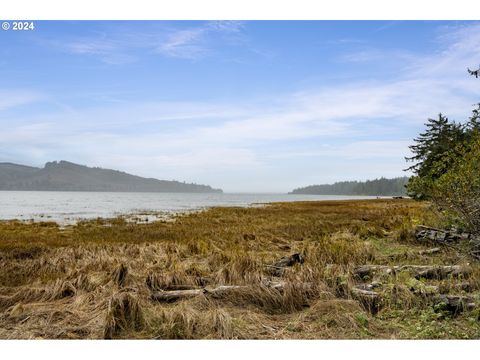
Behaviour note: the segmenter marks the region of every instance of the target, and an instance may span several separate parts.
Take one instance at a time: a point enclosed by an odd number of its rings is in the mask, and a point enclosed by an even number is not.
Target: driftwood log
[[[415,236],[417,241],[424,242],[435,242],[445,244],[451,243],[455,243],[464,240],[468,240],[471,238],[471,234],[467,233],[461,233],[454,230],[446,230],[420,225],[416,229]]]
[[[428,293],[422,293],[422,295],[429,299],[433,305],[439,306],[439,308],[455,314],[465,311],[469,311],[477,308],[474,299],[470,296],[443,294],[437,292],[442,290],[437,286],[430,286],[435,290]],[[352,298],[360,302],[364,308],[374,315],[380,310],[382,303],[381,293],[372,290],[382,286],[382,284],[378,282],[373,282],[369,284],[358,284],[349,288],[349,293]],[[470,291],[471,289],[468,283],[462,283],[454,287],[465,291]]]
[[[419,251],[420,256],[421,255],[429,255],[437,253],[441,251],[441,249],[437,247],[435,248]]]
[[[200,289],[178,290],[170,290],[166,291],[162,290],[152,292],[151,299],[161,302],[173,302],[179,300],[186,299],[194,297],[199,296],[205,293],[205,289]]]
[[[375,265],[365,265],[355,269],[354,274],[361,278],[370,277],[376,273],[393,274],[404,271],[410,272],[417,278],[438,279],[442,279],[452,275],[457,277],[461,275],[468,276],[471,272],[471,268],[467,266],[453,265],[407,265],[397,266]]]
[[[381,283],[377,281],[374,281],[368,284],[359,284],[355,286],[355,288],[363,290],[371,291],[378,288],[382,287],[382,283]]]
[[[354,285],[343,281],[337,284],[336,293],[337,297],[346,298],[350,298],[357,301],[368,311],[373,314],[375,314],[379,311],[381,303],[381,298],[380,294],[372,290],[382,286],[381,282],[373,282],[370,284],[356,284]]]
[[[461,275],[466,276],[470,275],[471,271],[469,267],[457,265],[450,265],[448,266],[411,266],[411,268],[405,270],[410,270],[414,272],[416,278],[437,279],[443,279],[449,276],[457,277]]]
[[[373,274],[378,273],[382,273],[389,274],[393,272],[393,267],[392,267],[385,265],[362,265],[364,266],[357,267],[354,271],[354,275],[358,276],[358,277],[364,279],[362,278],[371,277]]]
[[[355,286],[350,289],[350,294],[352,298],[360,302],[366,310],[373,314],[375,314],[379,311],[381,303],[381,298],[379,294],[371,290],[368,290],[359,286]]]
[[[457,314],[461,312],[474,309],[476,305],[472,297],[467,296],[449,295],[442,294],[437,296],[434,301],[436,305],[441,305],[441,307],[450,312],[454,314]]]
[[[432,297],[433,305],[437,305],[441,309],[445,310],[453,314],[457,314],[466,311],[470,311],[476,308],[476,304],[471,296],[467,296],[444,294],[440,294]],[[360,302],[366,310],[370,311],[372,314],[376,314],[380,310],[382,302],[381,295],[376,292],[371,290],[371,284],[363,286],[359,285],[355,286],[350,289],[350,294],[352,298]]]
[[[167,291],[163,290],[157,291],[153,291],[151,295],[152,300],[155,300],[161,302],[172,302],[180,300],[187,299],[203,295],[206,296],[210,296],[216,298],[222,297],[234,293],[236,291],[249,289],[249,286],[243,285],[223,285],[215,288],[204,288],[184,290],[171,290]],[[282,292],[285,286],[285,282],[282,281],[278,282],[265,282],[263,285],[271,289],[274,289]]]
[[[461,252],[466,252],[473,258],[480,261],[480,236],[464,232],[460,232],[454,229],[449,230],[439,229],[427,226],[419,225],[416,229],[415,236],[417,241],[425,243],[432,243],[432,242],[448,246],[455,248]],[[455,246],[460,243],[467,246]]]

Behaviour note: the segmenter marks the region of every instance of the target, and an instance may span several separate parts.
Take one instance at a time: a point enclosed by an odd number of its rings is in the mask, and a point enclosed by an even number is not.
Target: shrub
[[[480,233],[480,136],[477,134],[475,138],[467,145],[462,146],[461,156],[457,157],[455,162],[451,169],[439,178],[432,186],[432,199],[450,218],[454,218],[461,222],[467,229],[473,232]]]

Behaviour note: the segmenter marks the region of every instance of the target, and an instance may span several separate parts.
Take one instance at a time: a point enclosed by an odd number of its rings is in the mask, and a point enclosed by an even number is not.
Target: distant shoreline
[[[213,208],[245,208],[260,207],[277,204],[296,204],[304,202],[351,201],[373,201],[381,199],[388,200],[393,197],[351,196],[333,196],[301,195],[293,196],[286,194],[234,194],[224,193],[212,196],[212,194],[172,193],[144,193],[104,192],[14,191],[0,191],[0,201],[6,206],[0,209],[0,221],[18,221],[27,223],[54,222],[61,226],[74,225],[82,221],[100,220],[110,221],[121,218],[128,219],[140,219],[139,223],[149,223],[158,221],[169,220],[177,216],[207,210]],[[133,205],[125,208],[125,202]]]

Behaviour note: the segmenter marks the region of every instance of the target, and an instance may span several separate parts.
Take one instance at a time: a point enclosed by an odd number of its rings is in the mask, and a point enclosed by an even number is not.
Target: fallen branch
[[[466,266],[454,265],[408,265],[396,266],[374,265],[365,265],[355,269],[354,274],[360,278],[364,278],[368,276],[371,276],[376,273],[393,274],[398,272],[407,271],[412,273],[417,278],[442,279],[451,276],[457,277],[461,275],[468,276],[471,272],[471,268]]]
[[[285,268],[294,266],[295,264],[300,263],[298,264],[303,264],[305,260],[303,256],[304,255],[298,254],[300,253],[296,253],[289,256],[283,257],[273,264],[271,265],[264,265],[272,269],[271,271],[272,275],[277,276],[281,276],[285,273]]]

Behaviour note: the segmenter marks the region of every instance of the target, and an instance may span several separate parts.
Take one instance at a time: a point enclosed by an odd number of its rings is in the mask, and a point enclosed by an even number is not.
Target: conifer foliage
[[[410,178],[407,187],[407,193],[414,198],[431,200],[449,219],[473,232],[480,233],[480,102],[472,109],[472,114],[464,124],[449,121],[449,119],[441,114],[435,119],[429,119],[425,125],[427,129],[414,140],[415,144],[409,147],[413,155],[405,159],[415,163],[407,169],[415,174]]]

